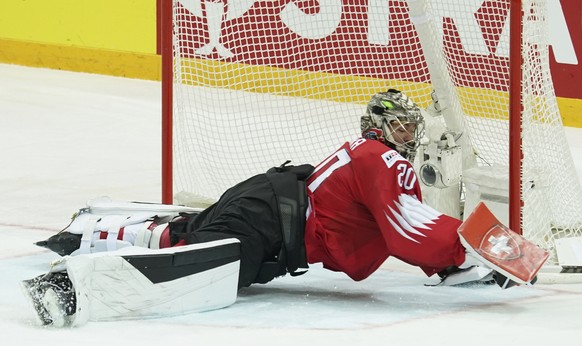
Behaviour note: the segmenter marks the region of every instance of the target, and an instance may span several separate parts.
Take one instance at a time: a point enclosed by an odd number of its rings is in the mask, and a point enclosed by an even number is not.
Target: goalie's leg
[[[88,201],[86,208],[82,208],[77,212],[69,225],[62,231],[42,241],[37,242],[36,245],[50,249],[62,256],[83,254],[106,251],[114,251],[121,248],[131,246],[137,246],[156,249],[170,246],[168,223],[183,214],[192,217],[203,210],[199,208],[191,208],[182,206],[134,202],[117,202],[104,197]]]
[[[88,321],[131,319],[162,317],[221,308],[232,304],[236,300],[240,262],[240,242],[235,239],[225,239],[219,241],[155,250],[136,247],[129,247],[116,251],[64,257],[58,272],[51,273],[23,282],[25,295],[31,302],[42,324],[59,326],[68,325],[80,325]]]

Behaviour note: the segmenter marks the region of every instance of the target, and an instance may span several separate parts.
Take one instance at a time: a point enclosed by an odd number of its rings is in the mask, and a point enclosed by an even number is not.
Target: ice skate
[[[80,247],[82,235],[80,234],[76,234],[65,231],[62,231],[52,236],[45,240],[41,241],[35,243],[35,245],[46,248],[62,256],[70,255]]]
[[[21,284],[26,297],[28,298],[36,312],[38,317],[43,325],[51,325],[59,327],[71,325],[76,311],[76,301],[75,292],[66,272],[59,272],[55,273],[50,273],[36,277],[32,279],[23,281]]]

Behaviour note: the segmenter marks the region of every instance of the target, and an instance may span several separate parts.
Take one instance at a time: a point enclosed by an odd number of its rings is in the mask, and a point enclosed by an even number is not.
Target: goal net
[[[520,183],[517,199],[520,217],[519,226],[525,235],[554,254],[555,239],[582,235],[582,189],[571,158],[551,80],[548,49],[548,6],[544,0],[523,0],[521,22],[521,70],[510,68],[510,29],[510,0],[186,0],[172,0],[163,18],[172,22],[163,40],[171,43],[171,52],[164,52],[164,77],[174,76],[163,84],[166,133],[171,140],[165,142],[164,195],[172,198],[164,202],[201,206],[215,201],[226,189],[247,178],[284,162],[317,164],[346,141],[356,138],[360,133],[359,120],[371,95],[392,87],[405,92],[447,133],[453,133],[459,154],[446,163],[458,167],[436,167],[458,173],[447,188],[424,186],[425,200],[439,210],[463,217],[465,200],[477,188],[480,197],[491,196],[499,203],[507,205],[510,164],[509,141],[521,138],[517,176]],[[510,136],[509,128],[511,93],[510,82],[521,77],[521,89],[517,89],[519,128]],[[417,168],[435,151],[427,146],[416,159]],[[492,186],[474,185],[490,178]]]

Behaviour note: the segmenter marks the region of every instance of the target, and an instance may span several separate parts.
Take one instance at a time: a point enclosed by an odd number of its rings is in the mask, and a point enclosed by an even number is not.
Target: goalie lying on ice
[[[423,131],[423,118],[418,107],[401,92],[392,89],[373,96],[361,118],[362,137],[346,143],[315,167],[309,165],[277,167],[248,179],[227,190],[216,203],[204,210],[165,205],[93,201],[79,213],[67,229],[39,244],[65,256],[49,273],[24,282],[23,287],[44,324],[78,325],[87,321],[151,317],[226,307],[235,301],[238,289],[256,283],[266,283],[284,274],[299,275],[306,271],[309,263],[322,263],[326,269],[343,272],[355,281],[364,280],[391,256],[418,267],[428,276],[439,275],[444,285],[478,280],[496,282],[503,288],[534,282],[536,273],[547,258],[547,253],[505,227],[481,204],[464,223],[437,211],[423,203],[418,179],[409,160],[413,158]]]

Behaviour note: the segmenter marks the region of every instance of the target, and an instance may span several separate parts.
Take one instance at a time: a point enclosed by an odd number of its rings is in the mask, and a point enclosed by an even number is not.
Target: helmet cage
[[[361,117],[361,124],[362,136],[366,138],[378,140],[386,144],[399,152],[410,160],[412,160],[420,143],[420,139],[424,136],[424,119],[418,106],[405,95],[396,89],[391,89],[386,92],[382,92],[377,94],[372,97],[367,106],[366,114]],[[411,133],[412,139],[406,142],[397,141],[395,130],[401,126],[406,129],[404,125],[412,123],[416,125],[413,133]]]

